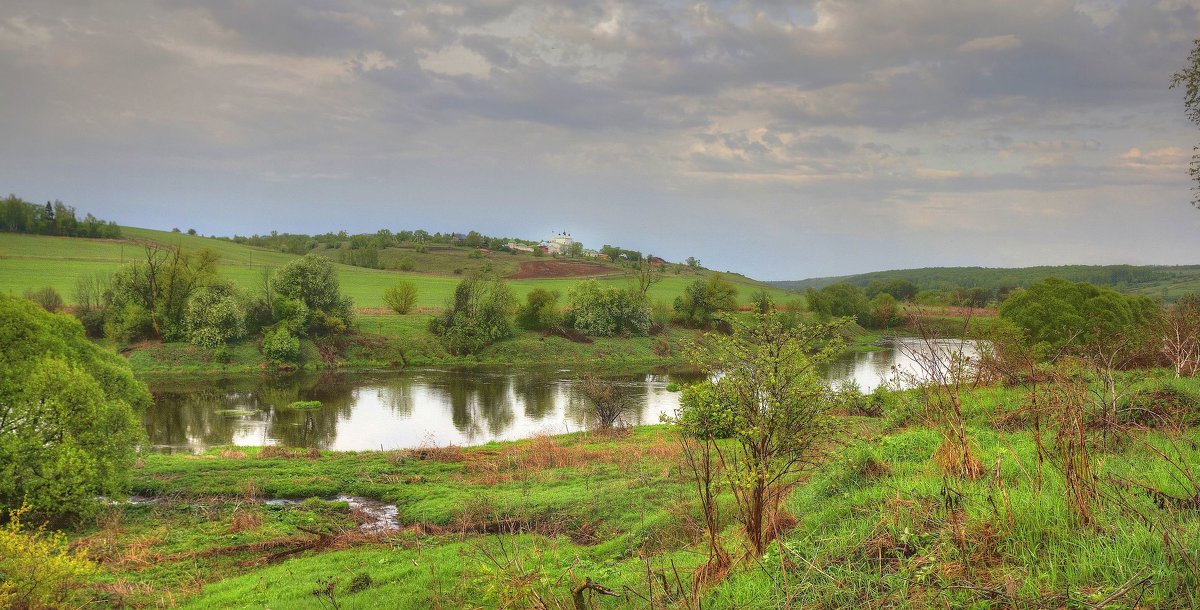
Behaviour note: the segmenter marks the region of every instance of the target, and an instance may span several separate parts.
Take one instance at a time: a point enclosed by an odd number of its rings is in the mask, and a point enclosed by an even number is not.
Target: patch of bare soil
[[[507,276],[508,279],[530,279],[580,277],[607,275],[615,272],[611,268],[598,263],[574,260],[539,260],[522,262],[516,272]]]

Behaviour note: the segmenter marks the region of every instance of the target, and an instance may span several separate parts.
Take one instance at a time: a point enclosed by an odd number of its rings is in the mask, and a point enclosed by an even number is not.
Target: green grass
[[[123,228],[124,240],[97,240],[0,233],[0,290],[17,296],[28,290],[49,286],[55,288],[69,304],[73,300],[76,278],[97,273],[110,273],[143,255],[143,242],[148,241],[193,250],[207,247],[217,252],[219,275],[246,289],[255,287],[264,269],[278,269],[296,256],[217,239],[139,228]],[[526,255],[515,256],[504,253],[492,253],[489,259],[471,259],[467,249],[445,249],[422,254],[406,251],[402,254],[418,262],[414,272],[369,269],[338,264],[337,269],[342,291],[353,298],[356,308],[378,308],[384,306],[382,296],[385,289],[402,280],[414,283],[418,289],[416,308],[442,308],[463,276],[452,273],[454,269],[474,269],[492,259],[501,273],[515,269],[514,260],[545,260]],[[677,275],[669,271],[649,292],[650,300],[670,304],[696,276],[689,270]],[[519,299],[536,288],[557,290],[565,294],[580,278],[514,280],[509,283]],[[737,285],[739,303],[748,304],[754,291],[765,287],[780,303],[796,296],[732,273],[728,278]],[[624,286],[632,283],[614,267],[615,276],[601,277],[600,282],[610,285]]]
[[[624,436],[567,435],[435,452],[346,452],[265,457],[255,448],[215,450],[201,456],[147,455],[134,475],[134,492],[164,498],[157,504],[118,507],[71,534],[76,543],[105,560],[102,580],[113,590],[131,591],[123,601],[137,608],[172,601],[185,608],[320,608],[311,591],[332,581],[339,607],[528,607],[538,600],[570,608],[569,588],[589,577],[617,591],[647,595],[646,568],[686,583],[705,555],[693,486],[684,469],[672,429],[647,425]],[[705,608],[848,607],[1089,607],[1115,594],[1108,608],[1147,607],[1182,608],[1197,603],[1197,577],[1182,562],[1200,560],[1192,541],[1200,539],[1200,513],[1163,511],[1143,492],[1108,495],[1095,506],[1095,523],[1080,526],[1068,509],[1062,475],[1048,462],[1038,475],[1036,442],[1030,429],[997,430],[991,423],[998,414],[1024,404],[1022,388],[986,387],[967,392],[964,411],[986,473],[975,481],[946,480],[932,459],[942,435],[920,423],[922,410],[913,392],[895,396],[886,418],[841,417],[841,443],[787,498],[784,508],[799,520],[763,557],[739,559],[725,579],[702,593]],[[352,539],[334,549],[302,553],[276,564],[252,563],[271,552],[236,546],[302,535],[301,528],[337,533],[355,527],[345,503],[312,500],[286,507],[264,507],[247,497],[252,492],[260,497],[327,498],[346,493],[396,504],[399,522],[448,528],[420,533],[413,528],[385,538]],[[1132,442],[1104,443],[1095,435],[1094,456],[1101,482],[1117,475],[1156,486],[1173,495],[1186,493],[1180,478],[1151,448],[1182,452],[1183,463],[1200,464],[1200,430],[1180,435],[1141,430]],[[1126,380],[1137,393],[1169,389],[1200,398],[1200,380],[1174,380],[1157,371],[1132,375]],[[725,544],[737,559],[744,551],[730,494],[719,495]],[[480,534],[462,526],[491,522],[522,524],[521,533]],[[233,527],[239,512],[258,516],[251,528]],[[371,586],[351,593],[350,581],[368,574]],[[1121,595],[1124,583],[1145,576],[1145,584]],[[1163,527],[1184,546],[1163,547]],[[599,607],[620,607],[632,601],[608,600]]]

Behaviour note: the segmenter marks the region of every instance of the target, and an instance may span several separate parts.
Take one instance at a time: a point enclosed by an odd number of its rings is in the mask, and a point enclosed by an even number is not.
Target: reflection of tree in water
[[[604,381],[618,384],[624,392],[628,394],[634,407],[621,418],[621,423],[628,425],[638,425],[642,423],[643,415],[649,396],[649,383],[655,380],[652,375],[614,375],[602,377]],[[568,389],[568,396],[565,417],[575,428],[593,427],[593,405],[573,382]]]
[[[254,390],[258,380],[252,378],[242,378],[184,382],[169,382],[152,384],[153,405],[143,414],[142,420],[151,444],[175,448],[231,444],[238,431],[245,428],[247,422],[261,423],[266,420],[266,414],[261,412],[262,407]],[[231,415],[220,411],[241,410],[257,412],[249,415]]]
[[[330,374],[321,376],[307,376],[265,381],[260,391],[263,398],[270,397],[270,402],[265,403],[272,409],[272,414],[268,436],[278,444],[291,447],[328,448],[337,437],[337,427],[340,419],[350,416],[356,401],[356,383],[344,376]],[[316,409],[292,409],[287,406],[298,400],[318,400],[323,405]]]
[[[391,412],[398,418],[405,419],[411,418],[416,400],[415,389],[418,384],[411,373],[403,372],[398,375],[388,377],[376,384],[379,394],[380,402],[388,407]]]
[[[530,373],[517,375],[513,379],[513,391],[523,404],[525,415],[532,419],[542,419],[554,412],[556,408],[558,388],[556,375]]]
[[[506,377],[483,374],[473,371],[450,371],[439,373],[437,379],[429,379],[431,391],[441,394],[450,405],[452,422],[457,429],[470,440],[481,438],[485,430],[493,435],[499,435],[510,427],[515,420],[509,395],[510,382]]]

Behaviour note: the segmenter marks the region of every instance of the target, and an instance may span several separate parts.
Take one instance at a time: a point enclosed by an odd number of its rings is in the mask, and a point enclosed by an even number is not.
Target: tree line
[[[47,202],[43,205],[27,202],[12,194],[0,202],[0,231],[6,232],[61,236],[115,239],[121,237],[121,228],[114,222],[101,220],[88,213],[81,219],[77,216],[76,208],[64,204],[60,201]]]

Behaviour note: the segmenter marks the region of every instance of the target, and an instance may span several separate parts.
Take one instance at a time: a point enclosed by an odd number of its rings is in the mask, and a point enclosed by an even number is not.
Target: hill
[[[813,278],[795,281],[775,281],[767,283],[778,288],[794,291],[802,291],[810,288],[817,289],[839,282],[846,282],[862,287],[868,286],[871,282],[901,279],[913,283],[920,290],[952,291],[957,289],[978,287],[993,291],[1027,286],[1049,277],[1108,286],[1125,293],[1145,295],[1171,301],[1186,293],[1200,292],[1200,265],[1173,266],[1093,265],[1070,265],[1066,266],[1042,266],[1022,268],[938,267],[882,271],[853,275]]]
[[[219,275],[246,289],[255,286],[264,270],[278,268],[299,256],[210,237],[123,226],[121,239],[96,239],[8,233],[0,233],[0,291],[20,296],[24,291],[51,286],[70,304],[77,279],[94,273],[110,273],[127,263],[137,260],[147,242],[189,249],[209,248],[218,253]],[[381,308],[383,291],[402,279],[418,284],[417,308],[433,309],[442,307],[464,275],[489,264],[503,275],[514,277],[508,282],[519,298],[538,287],[565,293],[583,278],[592,277],[605,284],[625,285],[630,282],[623,268],[611,263],[579,263],[564,271],[561,265],[545,265],[551,261],[566,260],[500,252],[480,253],[475,249],[463,247],[437,247],[422,252],[404,248],[390,248],[380,253],[381,259],[410,261],[412,270],[378,269],[336,264],[343,292],[352,297],[357,308]],[[672,302],[690,282],[708,271],[694,271],[683,265],[668,265],[661,281],[650,288],[650,301]],[[739,288],[738,301],[747,305],[753,292],[765,287],[781,300],[790,296],[784,291],[736,274],[725,274]],[[332,257],[333,252],[322,249],[316,253]]]

